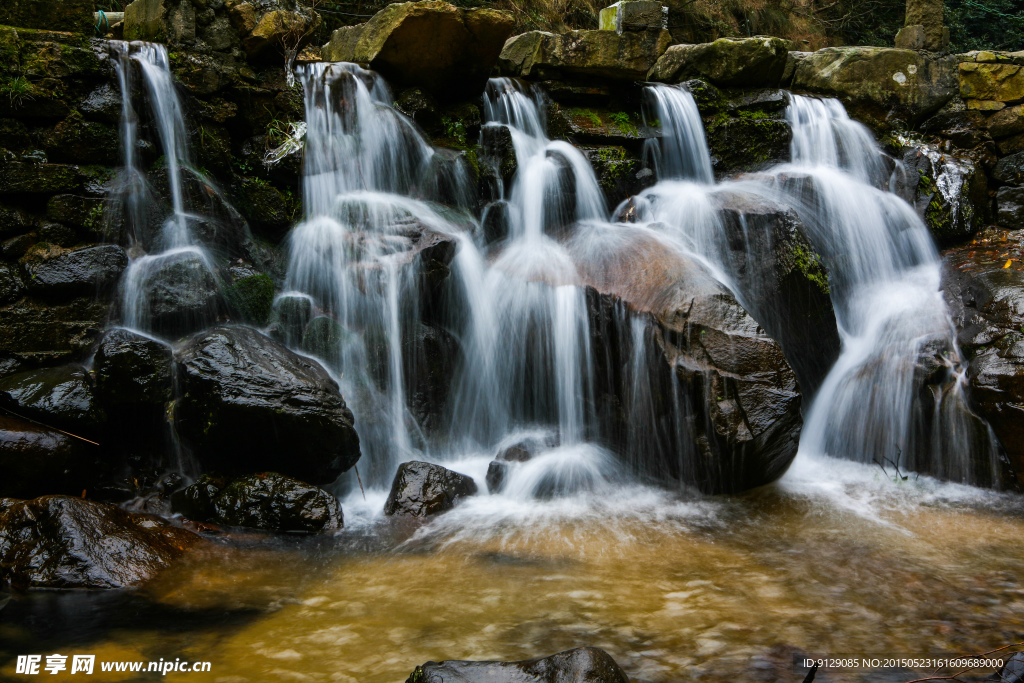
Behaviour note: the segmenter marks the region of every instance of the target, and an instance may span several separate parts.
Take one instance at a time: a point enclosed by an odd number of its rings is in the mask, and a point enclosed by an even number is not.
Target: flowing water
[[[10,602],[0,623],[0,672],[28,646],[116,659],[211,660],[210,676],[169,674],[168,680],[400,681],[421,662],[447,658],[522,659],[581,645],[605,647],[635,681],[803,680],[794,656],[922,656],[978,653],[1024,639],[1024,587],[1019,570],[1024,507],[1018,497],[921,476],[902,477],[870,461],[880,451],[913,468],[924,449],[931,453],[930,471],[947,480],[976,481],[962,456],[979,442],[962,399],[963,365],[938,288],[939,258],[923,224],[887,187],[888,168],[867,131],[847,118],[839,103],[794,97],[788,114],[794,129],[793,163],[716,185],[697,108],[685,90],[656,86],[648,93],[666,137],[646,151],[662,180],[636,201],[638,222],[613,224],[591,167],[577,148],[546,137],[541,94],[506,79],[493,79],[485,94],[486,126],[508,128],[521,170],[494,193],[507,215],[507,237],[487,241],[469,203],[464,160],[431,148],[419,131],[393,108],[387,84],[375,74],[349,64],[313,64],[297,69],[307,99],[303,219],[288,236],[288,273],[275,305],[277,321],[303,320],[285,336],[294,349],[319,356],[339,381],[360,435],[365,496],[344,477],[338,484],[347,527],[337,535],[304,540],[231,535],[132,595],[30,594]],[[631,455],[621,460],[603,447],[594,401],[594,359],[581,274],[615,258],[617,248],[641,239],[698,259],[743,302],[751,297],[723,246],[716,200],[725,193],[747,193],[795,210],[830,271],[830,290],[842,338],[842,353],[806,411],[800,455],[783,480],[745,495],[710,497],[648,484]],[[166,162],[170,216],[147,238],[144,211],[126,203],[136,247],[125,291],[126,321],[144,329],[146,262],[186,252],[209,258],[180,199],[181,169],[189,164],[176,101],[161,50],[123,45],[119,72],[124,92],[131,92],[130,61],[140,64]],[[411,458],[437,461],[475,478],[482,492],[421,527],[382,517],[383,504],[396,465]],[[417,411],[415,353],[425,328],[441,329],[460,343],[442,419]],[[653,391],[645,377],[645,325],[624,313],[620,334],[633,340],[627,365],[636,375],[623,403],[636,450],[648,448]],[[424,267],[440,242],[455,242],[443,307],[425,300]],[[490,495],[482,483],[495,452],[524,444],[536,455],[511,467],[504,490]],[[125,186],[141,193],[149,186],[135,155],[138,116],[125,96]],[[920,414],[919,360],[925,350],[941,360],[928,419]],[[820,673],[823,681],[907,681],[924,672],[905,669]]]

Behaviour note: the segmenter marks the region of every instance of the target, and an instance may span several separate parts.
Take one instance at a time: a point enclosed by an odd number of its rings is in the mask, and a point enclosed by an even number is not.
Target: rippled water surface
[[[691,498],[637,485],[544,502],[515,503],[500,496],[481,495],[420,529],[388,526],[379,518],[384,492],[346,501],[347,530],[338,536],[269,547],[244,539],[199,555],[136,595],[42,593],[17,598],[1,614],[4,657],[45,647],[61,653],[96,653],[100,659],[184,659],[212,661],[212,674],[170,674],[167,680],[260,681],[403,681],[415,665],[432,659],[523,659],[582,645],[605,647],[635,681],[803,680],[793,669],[793,655],[924,655],[977,653],[1024,639],[1024,586],[1021,579],[1024,503],[1018,498],[911,477],[907,482],[861,464],[802,458],[780,483],[741,497]],[[817,680],[907,681],[916,677],[911,670],[820,675]],[[461,469],[474,474],[481,462],[465,461]]]

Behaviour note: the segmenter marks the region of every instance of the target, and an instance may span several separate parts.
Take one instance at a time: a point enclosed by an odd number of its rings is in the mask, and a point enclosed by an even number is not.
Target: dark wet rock
[[[4,472],[0,480],[0,496],[29,498],[50,493],[80,494],[94,485],[102,474],[104,464],[100,449],[70,436],[0,412],[0,471]]]
[[[500,200],[491,203],[484,207],[481,220],[481,227],[485,240],[489,244],[504,241],[509,235],[509,214],[510,206],[508,201]]]
[[[322,489],[273,472],[245,476],[230,483],[219,493],[213,502],[214,510],[213,522],[229,526],[237,526],[284,532],[321,532],[340,528],[343,524],[341,509],[335,497]]]
[[[580,30],[557,34],[540,31],[532,31],[516,36],[504,44],[497,65],[504,75],[545,80],[576,76],[593,79],[634,81],[645,80],[648,72],[670,44],[671,36],[667,30],[653,30],[618,33],[614,31]]]
[[[640,159],[621,146],[583,147],[582,150],[593,167],[607,205],[613,207],[629,197],[636,195],[656,182],[656,177],[650,170],[645,168]]]
[[[502,450],[497,456],[497,460],[509,462],[524,462],[530,460],[534,453],[529,449],[525,443],[518,443]]]
[[[390,5],[363,24],[336,29],[323,50],[324,60],[362,63],[381,73],[392,83],[422,88],[440,99],[457,99],[461,95],[476,96],[482,90],[503,45],[513,30],[513,18],[510,13],[491,9],[464,9],[436,0],[409,2]]]
[[[64,297],[102,293],[113,288],[128,263],[127,255],[120,246],[108,244],[66,250],[55,246],[44,247],[42,243],[25,254],[21,261],[26,273],[29,291],[38,296],[48,297],[59,296]]]
[[[79,298],[63,304],[45,304],[30,298],[23,298],[5,306],[0,306],[0,347],[20,358],[38,361],[54,362],[73,356],[80,356],[89,350],[101,332],[108,318],[109,304],[89,296]]]
[[[941,136],[948,139],[957,147],[966,150],[970,150],[992,140],[986,129],[986,119],[982,112],[974,110],[955,110],[941,112],[922,123],[919,129],[924,133]]]
[[[1017,652],[1007,660],[1001,669],[990,679],[995,683],[1018,683],[1024,679],[1024,652]]]
[[[801,396],[795,375],[780,346],[698,262],[673,251],[658,240],[637,234],[623,248],[587,263],[581,275],[590,287],[587,294],[595,370],[596,402],[603,437],[648,476],[685,482],[708,492],[733,492],[769,483],[783,474],[795,455],[802,423]],[[639,272],[633,264],[645,264]],[[637,376],[648,380],[638,384]]]
[[[72,111],[68,117],[56,125],[51,133],[44,138],[43,143],[51,161],[81,164],[97,164],[109,166],[116,166],[120,159],[119,145],[111,143],[118,138],[118,131],[116,127],[103,123],[85,120],[80,112]]]
[[[629,679],[608,653],[600,649],[591,647],[581,647],[540,658],[515,662],[479,661],[453,661],[429,662],[416,668],[405,683],[490,683],[494,682],[537,683],[628,683]]]
[[[553,138],[571,140],[584,145],[626,146],[639,152],[644,140],[654,137],[654,131],[645,126],[637,113],[606,109],[569,107],[553,102],[548,107],[547,116],[548,134]]]
[[[402,340],[405,384],[407,405],[420,426],[429,431],[442,427],[459,352],[458,343],[452,335],[438,327],[418,324],[406,330]]]
[[[1003,187],[998,190],[996,199],[997,205],[997,223],[1002,227],[1012,229],[1024,228],[1024,188],[1012,187]]]
[[[298,215],[298,201],[294,195],[284,193],[271,183],[259,178],[246,177],[234,190],[235,204],[239,212],[247,220],[254,230],[275,237],[283,236]]]
[[[21,414],[49,425],[78,433],[95,434],[104,420],[104,415],[96,400],[92,378],[81,365],[66,365],[29,371],[0,379],[0,402]]]
[[[9,264],[0,262],[0,304],[6,304],[18,299],[25,293],[25,285],[17,269]]]
[[[274,324],[279,326],[283,339],[287,345],[291,346],[301,343],[306,327],[313,317],[313,306],[311,298],[307,296],[289,294],[280,296],[276,299],[271,319]]]
[[[79,110],[86,118],[113,125],[119,124],[122,111],[122,100],[120,92],[116,85],[105,82],[89,93],[79,106]]]
[[[241,321],[260,326],[264,325],[268,322],[273,307],[275,286],[271,277],[262,273],[251,273],[238,278],[230,285],[225,288],[225,298],[229,307],[235,311]]]
[[[991,214],[986,175],[978,162],[969,155],[943,153],[935,145],[922,143],[912,145],[903,153],[903,162],[906,169],[906,199],[913,204],[940,246],[961,242],[974,234]]]
[[[510,466],[508,462],[501,462],[496,460],[489,463],[487,472],[485,478],[488,490],[492,494],[499,493],[504,487],[508,475],[508,471]]]
[[[227,474],[239,474],[257,469],[275,470],[315,483],[328,483],[359,460],[359,441],[353,426],[353,417],[339,391],[337,384],[320,365],[291,351],[283,345],[248,327],[216,327],[190,338],[177,351],[178,386],[181,394],[175,405],[175,422],[179,435],[188,442],[199,460],[208,468]]]
[[[10,505],[0,517],[0,577],[21,588],[123,588],[139,584],[169,566],[201,541],[200,537],[154,516],[131,513],[112,505],[64,496],[46,496]]]
[[[106,333],[100,343],[94,361],[97,392],[105,405],[123,407],[143,405],[161,407],[171,399],[172,387],[171,371],[172,357],[170,346],[122,328],[116,328]]]
[[[481,149],[479,155],[479,162],[481,182],[489,184],[486,190],[492,199],[507,195],[500,190],[503,186],[506,191],[510,189],[518,167],[511,134],[507,126],[499,125],[488,125],[481,128]]]
[[[1015,186],[1020,186],[1024,185],[1024,152],[1020,152],[1000,159],[992,171],[992,178],[999,183]]]
[[[453,509],[460,499],[477,494],[477,487],[472,478],[431,463],[412,461],[400,465],[394,479],[389,496],[385,504],[384,511],[386,515],[402,515],[416,517],[426,517]]]
[[[718,116],[705,121],[705,126],[708,145],[714,171],[717,177],[758,170],[768,166],[789,161],[792,136],[791,126],[782,117],[765,115],[751,116]]]
[[[1024,485],[1024,333],[1024,271],[1019,270],[1019,261],[1006,266],[1008,250],[1013,250],[1016,258],[1020,259],[1019,244],[1021,233],[994,231],[983,233],[975,243],[944,251],[943,291],[957,328],[960,347],[970,360],[968,375],[971,404],[981,417],[988,421],[1005,450],[1019,481]]]
[[[670,46],[647,75],[648,80],[660,82],[675,83],[692,78],[701,78],[721,87],[778,87],[786,65],[788,47],[782,39],[763,36],[745,38],[722,38],[709,43]]]
[[[73,192],[79,188],[80,173],[78,167],[72,165],[51,163],[30,163],[12,160],[5,154],[0,154],[0,194],[33,195]]]
[[[728,238],[721,256],[730,266],[739,287],[741,296],[751,314],[762,324],[769,335],[780,343],[805,395],[812,398],[839,354],[840,340],[830,294],[829,278],[821,260],[805,236],[799,220],[793,212],[762,198],[729,192],[716,194],[720,217]]]
[[[338,321],[328,316],[318,316],[307,323],[301,336],[301,348],[307,352],[329,361],[338,360],[343,343],[349,336],[343,325]]]
[[[224,478],[208,474],[202,474],[195,482],[171,495],[171,510],[175,513],[180,514],[189,519],[197,521],[207,521],[215,515],[214,501],[228,483]]]
[[[94,239],[102,235],[104,214],[104,199],[63,194],[54,196],[47,202],[46,215],[48,219],[69,225],[83,230]]]
[[[144,275],[142,287],[147,299],[149,321],[152,331],[172,337],[184,335],[206,327],[216,319],[221,305],[220,287],[216,277],[202,256],[192,250],[173,253],[154,262],[151,270]]]
[[[430,135],[438,135],[443,132],[444,124],[436,100],[431,95],[420,88],[406,88],[395,97],[395,107],[418,124],[423,131]]]

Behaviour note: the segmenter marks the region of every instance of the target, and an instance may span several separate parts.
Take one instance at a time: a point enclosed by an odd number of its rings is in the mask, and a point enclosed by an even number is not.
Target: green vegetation
[[[830,294],[830,288],[828,275],[821,262],[819,257],[804,244],[798,243],[793,249],[794,263],[798,270],[811,282],[821,289],[823,293]]]
[[[264,324],[268,321],[273,305],[275,287],[272,279],[267,274],[256,274],[239,280],[225,290],[226,298],[245,320],[260,325]]]
[[[33,85],[23,76],[3,78],[0,82],[0,96],[5,97],[9,102],[12,107],[18,108],[22,106],[26,100],[33,99]]]

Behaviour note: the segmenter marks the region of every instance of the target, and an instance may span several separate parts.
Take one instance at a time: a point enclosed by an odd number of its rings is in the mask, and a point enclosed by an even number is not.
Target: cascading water
[[[163,332],[153,320],[151,305],[154,292],[154,278],[168,267],[178,267],[183,276],[210,283],[216,289],[216,277],[212,259],[193,234],[191,226],[199,217],[187,213],[182,168],[190,166],[184,115],[172,78],[167,50],[162,44],[113,42],[112,47],[117,57],[115,62],[122,96],[122,120],[121,125],[124,165],[115,195],[125,206],[125,237],[130,243],[131,262],[122,281],[122,322],[127,327],[149,333]],[[162,151],[170,203],[170,215],[163,220],[156,234],[151,234],[150,223],[159,219],[151,215],[150,207],[158,203],[142,170],[138,157],[138,118],[132,104],[134,80],[133,65],[141,72]],[[195,307],[215,310],[197,310],[193,327],[213,321],[216,305]]]
[[[746,257],[738,264],[716,209],[716,198],[737,193],[764,197],[796,211],[808,239],[828,267],[830,293],[842,341],[842,353],[825,380],[809,410],[801,439],[801,452],[832,455],[858,461],[925,471],[955,481],[990,484],[998,481],[995,449],[988,428],[969,411],[963,392],[966,366],[956,345],[954,328],[939,290],[940,265],[937,252],[925,226],[906,202],[880,188],[889,186],[883,155],[865,126],[850,120],[840,102],[793,96],[786,114],[793,130],[792,162],[749,178],[707,186],[708,177],[695,169],[710,168],[696,107],[689,93],[680,87],[652,86],[649,90],[669,141],[662,141],[661,169],[670,175],[642,195],[641,218],[668,235],[680,247],[704,258],[718,278],[733,290],[748,309],[768,320],[771,312],[759,311],[753,293],[759,284],[741,281],[736,268],[746,269],[763,256],[750,250],[755,242],[748,233]]]

